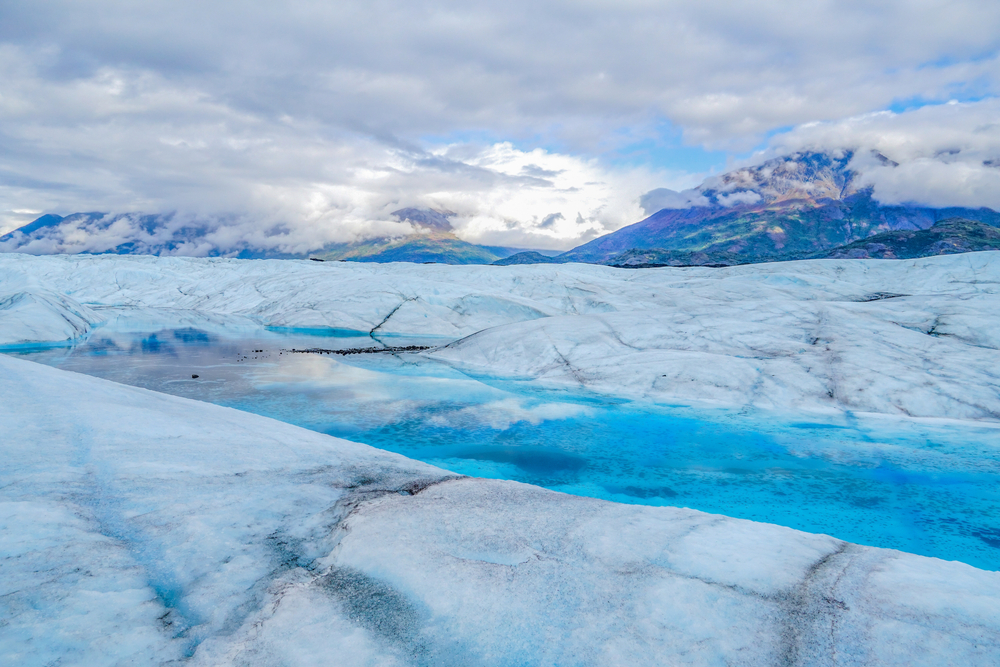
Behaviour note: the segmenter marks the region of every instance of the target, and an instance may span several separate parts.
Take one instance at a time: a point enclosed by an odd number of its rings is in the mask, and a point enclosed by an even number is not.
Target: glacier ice
[[[467,372],[527,380],[539,386],[567,388],[662,402],[823,412],[867,412],[924,417],[994,420],[1000,415],[1000,384],[994,370],[1000,361],[1000,255],[986,252],[911,260],[823,260],[743,266],[724,269],[670,268],[638,271],[586,265],[474,266],[330,263],[173,258],[0,255],[0,303],[14,294],[34,294],[72,321],[81,312],[84,324],[39,326],[34,340],[65,341],[108,317],[156,318],[161,313],[195,312],[224,322],[240,321],[273,327],[328,328],[365,332],[435,335],[458,341],[432,355]],[[0,310],[0,345],[24,341],[24,319],[11,309]]]
[[[78,338],[90,332],[94,326],[102,322],[101,315],[67,297],[44,290],[6,292],[0,299],[0,319],[3,329],[3,342],[8,346],[69,341]]]
[[[331,337],[261,330],[209,331],[215,320],[199,323],[189,312],[181,329],[163,329],[157,321],[113,318],[87,339],[66,347],[15,350],[18,357],[126,384],[239,409],[374,446],[467,475],[520,481],[567,493],[630,503],[681,506],[832,535],[844,540],[968,563],[986,569],[1000,569],[1000,520],[995,511],[1000,480],[1000,423],[978,420],[933,420],[854,413],[828,416],[760,410],[684,408],[560,391],[539,391],[534,383],[474,378],[432,358],[411,353],[351,355],[289,353],[289,347],[379,347],[369,336]],[[431,343],[435,339],[391,337],[383,341]]]
[[[0,525],[0,662],[12,664],[432,664],[747,664],[863,664],[990,665],[1000,663],[1000,573],[687,509],[631,506],[560,494],[513,482],[466,478],[386,452],[238,411],[132,388],[0,355]],[[320,328],[441,336],[442,346],[427,356],[473,375],[480,373],[538,386],[660,402],[793,412],[995,422],[1000,414],[998,254],[977,253],[910,261],[813,261],[714,269],[623,270],[583,265],[461,267],[133,257],[36,257],[0,254],[0,346],[57,343],[81,337],[112,318],[136,323],[194,318],[219,326]]]
[[[0,473],[0,521],[3,527],[0,662],[7,664],[197,664],[506,665],[778,664],[991,665],[1000,660],[1000,573],[897,552],[848,544],[825,536],[681,509],[630,506],[560,494],[513,482],[465,478],[385,452],[238,411],[116,384],[0,355],[1,447],[5,465]]]

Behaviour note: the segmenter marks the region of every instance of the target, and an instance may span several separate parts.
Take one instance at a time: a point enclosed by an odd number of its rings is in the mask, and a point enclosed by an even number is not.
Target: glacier
[[[541,665],[730,664],[759,665],[990,665],[1000,660],[1000,574],[957,563],[844,543],[826,536],[682,509],[631,506],[561,494],[513,482],[465,478],[389,453],[242,412],[117,384],[0,355],[3,467],[0,489],[3,534],[0,657],[3,664],[160,664]]]
[[[375,333],[437,335],[455,342],[429,354],[466,371],[529,381],[539,386],[664,402],[832,413],[857,412],[929,418],[996,420],[1000,414],[1000,352],[1000,256],[987,252],[911,260],[817,260],[734,267],[627,270],[588,265],[468,266],[332,263],[300,261],[88,256],[0,255],[0,304],[33,298],[33,329],[25,330],[25,308],[0,307],[0,345],[66,341],[86,333],[110,317],[153,318],[194,312],[219,319],[219,327],[253,324],[289,328],[323,328]]]
[[[0,355],[0,448],[0,520],[4,537],[0,559],[0,662],[7,664],[571,665],[662,664],[721,665],[991,665],[1000,662],[1000,574],[958,563],[847,543],[831,537],[680,508],[634,506],[562,494],[515,482],[464,477],[411,459],[240,411],[135,388]],[[137,322],[198,320],[200,328],[260,327],[324,328],[382,335],[438,335],[441,345],[423,354],[471,375],[489,375],[551,391],[585,392],[631,400],[745,410],[846,415],[917,423],[993,425],[999,413],[997,290],[1000,260],[978,253],[910,261],[827,260],[716,269],[627,270],[577,265],[462,267],[131,257],[36,257],[0,254],[0,346],[69,344],[113,319]]]

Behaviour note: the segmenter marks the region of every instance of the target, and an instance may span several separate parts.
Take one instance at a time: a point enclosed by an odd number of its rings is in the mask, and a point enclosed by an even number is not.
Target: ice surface
[[[629,506],[556,493],[513,482],[461,478],[396,455],[234,410],[133,388],[0,355],[0,456],[0,520],[4,537],[0,554],[0,664],[135,664],[374,665],[776,665],[993,665],[1000,662],[1000,575],[956,563],[846,544],[833,538],[682,509]]]
[[[586,265],[454,266],[135,257],[0,255],[0,302],[17,293],[47,299],[38,313],[35,340],[59,341],[79,334],[98,319],[115,316],[154,317],[163,310],[188,311],[275,327],[327,328],[365,332],[471,337],[433,354],[468,372],[530,380],[536,384],[667,402],[823,412],[869,412],[926,417],[996,420],[1000,414],[1000,292],[1000,257],[995,253],[972,253],[908,261],[826,260],[744,266],[725,269],[659,269],[638,271]],[[0,345],[25,341],[26,317],[11,307],[0,311]],[[83,325],[52,324],[51,309],[82,315]]]
[[[803,412],[847,411],[978,420],[1000,420],[1000,351],[986,345],[994,327],[1000,330],[1000,302],[991,298],[953,303],[953,297],[924,296],[917,303],[902,297],[888,304],[774,300],[690,304],[674,310],[548,318],[491,329],[468,337],[432,354],[472,374],[491,374],[531,381],[537,386],[583,390],[660,402],[748,407]],[[965,322],[962,333],[948,333],[962,317]]]
[[[180,329],[161,329],[162,322],[114,318],[87,338],[72,345],[11,353],[31,360],[127,384],[244,410],[335,436],[355,440],[466,475],[520,481],[563,492],[635,504],[679,506],[777,524],[871,546],[886,547],[1000,571],[1000,423],[984,421],[922,420],[882,415],[803,416],[789,412],[683,408],[536,390],[533,383],[473,379],[445,364],[414,354],[289,354],[287,348],[379,346],[368,336],[321,337],[259,329],[213,332],[214,320],[200,322],[187,313]],[[437,339],[392,337],[382,340],[426,345]]]
[[[0,296],[0,323],[4,345],[11,346],[72,340],[87,333],[103,319],[99,314],[69,298],[43,290],[7,292]]]
[[[823,664],[992,665],[1000,663],[1000,575],[956,563],[848,544],[829,537],[676,508],[631,506],[560,494],[512,482],[464,478],[402,457],[237,411],[105,382],[0,355],[0,530],[0,664],[409,664],[448,665]],[[856,413],[973,421],[997,421],[1000,256],[984,253],[906,261],[814,261],[715,269],[624,270],[580,265],[461,267],[133,257],[0,257],[0,346],[72,341],[112,319],[140,330],[152,322],[211,321],[207,327],[262,326],[380,334],[433,334],[454,342],[427,356],[467,372],[543,387],[662,402],[854,417]],[[495,419],[558,419],[552,414],[500,403],[491,407]]]

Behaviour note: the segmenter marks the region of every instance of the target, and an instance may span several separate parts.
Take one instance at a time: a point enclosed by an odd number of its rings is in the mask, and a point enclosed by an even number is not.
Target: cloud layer
[[[458,233],[472,241],[563,248],[637,220],[644,213],[639,197],[659,188],[682,189],[696,185],[701,175],[651,162],[621,166],[633,146],[687,144],[741,153],[778,132],[773,148],[855,139],[875,143],[897,137],[891,156],[906,168],[872,177],[880,194],[905,199],[922,178],[940,184],[926,191],[935,203],[962,193],[964,203],[992,204],[990,172],[973,166],[972,153],[992,154],[994,130],[979,131],[996,106],[991,101],[939,110],[967,141],[953,159],[909,150],[933,124],[917,112],[890,116],[865,116],[901,101],[920,103],[996,96],[1000,87],[1000,6],[975,0],[810,3],[713,1],[679,2],[303,2],[239,5],[208,0],[4,3],[0,18],[0,231],[25,223],[38,212],[137,211],[232,217],[243,236],[284,224],[286,251],[378,233],[403,206],[432,206],[455,210]],[[934,133],[942,147],[951,141],[944,131]]]
[[[836,122],[806,124],[775,139],[770,152],[776,154],[813,148],[829,149],[860,149],[849,166],[861,174],[861,183],[873,186],[876,197],[885,204],[918,203],[938,207],[953,206],[988,207],[1000,210],[1000,100],[993,99],[975,103],[954,103],[930,106],[904,113],[878,112]],[[873,151],[888,158],[889,162],[876,158]]]

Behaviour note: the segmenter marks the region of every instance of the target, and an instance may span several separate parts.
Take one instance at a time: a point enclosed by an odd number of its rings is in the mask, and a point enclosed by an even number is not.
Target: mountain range
[[[956,217],[1000,227],[1000,214],[988,208],[938,208],[882,205],[874,198],[872,188],[861,185],[849,165],[853,154],[846,152],[837,156],[826,153],[799,153],[771,160],[757,166],[736,170],[711,180],[683,196],[695,205],[684,208],[665,208],[641,221],[591,241],[559,256],[559,260],[622,265],[637,251],[657,250],[709,264],[722,257],[741,263],[804,258],[889,231],[927,229],[940,221]],[[891,165],[889,158],[877,156]]]
[[[222,254],[214,244],[213,235],[225,228],[226,220],[206,220],[183,218],[170,214],[154,215],[87,212],[62,216],[47,214],[20,228],[0,237],[0,251],[24,251],[38,254],[87,252],[97,254],[194,254],[216,256]],[[368,262],[436,262],[452,264],[488,264],[524,250],[520,248],[476,245],[459,239],[454,233],[450,220],[451,212],[412,208],[404,208],[392,213],[398,220],[411,223],[414,234],[369,239],[348,243],[334,243],[309,253],[294,254],[264,250],[247,244],[226,255],[247,259],[269,258],[338,260]]]
[[[450,220],[452,212],[413,208],[404,208],[391,214],[401,221],[410,222],[417,233],[393,238],[379,238],[351,243],[333,244],[309,255],[313,258],[327,260],[343,260],[367,262],[391,262],[396,261],[445,263],[450,264],[488,264],[517,253],[522,249],[494,246],[481,246],[464,241],[455,236]]]
[[[694,251],[651,249],[647,250],[631,249],[604,262],[608,265],[626,268],[646,268],[664,266],[726,266],[793,259],[823,259],[828,258],[845,259],[905,259],[966,252],[1000,250],[1000,228],[977,221],[960,218],[951,218],[937,222],[929,229],[911,230],[896,230],[877,234],[864,239],[830,249],[809,253],[796,253],[792,255],[766,255],[753,257],[735,252],[719,251]],[[499,264],[525,263],[517,261],[518,254],[494,263]]]
[[[997,249],[995,231],[1000,225],[1000,213],[988,208],[935,208],[913,205],[883,205],[850,167],[853,153],[800,152],[708,179],[699,187],[683,193],[660,191],[660,200],[674,206],[658,210],[645,219],[557,255],[522,249],[472,244],[456,237],[450,221],[452,212],[407,207],[392,213],[398,220],[409,222],[415,233],[329,245],[308,254],[281,254],[247,245],[229,254],[245,258],[271,257],[374,262],[408,261],[459,264],[506,264],[580,262],[635,267],[669,265],[726,265],[820,257],[902,257]],[[206,222],[165,215],[78,213],[67,216],[46,215],[0,238],[0,250],[36,252],[90,252],[124,254],[220,254],[210,240],[225,221]],[[73,246],[74,238],[102,238],[100,245]],[[877,152],[872,156],[890,168],[899,165]]]

